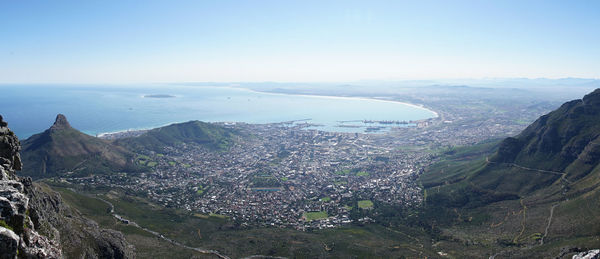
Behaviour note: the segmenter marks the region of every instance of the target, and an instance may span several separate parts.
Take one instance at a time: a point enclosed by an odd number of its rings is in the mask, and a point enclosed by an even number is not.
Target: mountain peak
[[[584,96],[583,99],[584,103],[589,105],[600,104],[600,87],[592,92]]]
[[[130,151],[124,149],[109,142],[83,133],[71,127],[66,117],[62,114],[57,114],[55,123],[47,130],[41,133],[33,135],[27,139],[21,142],[24,150],[22,159],[28,166],[22,170],[21,175],[35,177],[33,178],[59,176],[67,172],[77,173],[77,176],[117,171],[121,171],[137,170],[131,162],[133,155]]]
[[[61,114],[58,114],[54,123],[51,128],[52,129],[66,129],[71,128],[71,127],[65,115]]]

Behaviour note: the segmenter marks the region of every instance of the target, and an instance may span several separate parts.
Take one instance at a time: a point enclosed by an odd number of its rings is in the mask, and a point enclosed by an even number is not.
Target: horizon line
[[[570,79],[573,80],[585,80],[600,81],[600,77],[596,78],[590,77],[472,77],[460,78],[429,78],[407,79],[374,79],[342,80],[323,80],[307,81],[261,80],[237,81],[222,81],[218,80],[200,81],[162,81],[133,81],[111,82],[0,82],[0,85],[122,85],[145,84],[219,84],[261,83],[277,83],[286,84],[301,83],[316,84],[320,83],[324,84],[339,83],[370,82],[412,82],[435,81],[451,81],[470,80],[493,81],[506,80],[510,79],[527,80],[550,80],[554,81]]]

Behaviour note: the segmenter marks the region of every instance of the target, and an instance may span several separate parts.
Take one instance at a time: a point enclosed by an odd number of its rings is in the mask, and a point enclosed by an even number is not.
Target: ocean
[[[226,87],[163,85],[150,85],[107,86],[97,85],[0,85],[0,113],[9,124],[10,128],[22,139],[43,131],[52,125],[57,114],[65,114],[72,126],[90,135],[129,130],[155,128],[173,123],[194,120],[214,122],[272,123],[290,121],[299,121],[319,125],[311,128],[327,131],[346,132],[380,132],[388,130],[392,124],[367,123],[363,121],[406,121],[426,119],[438,116],[435,112],[420,107],[398,102],[362,98],[295,95],[256,92],[247,89]]]

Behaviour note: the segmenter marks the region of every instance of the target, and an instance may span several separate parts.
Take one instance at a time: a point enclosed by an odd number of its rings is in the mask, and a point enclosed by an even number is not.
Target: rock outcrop
[[[59,194],[42,184],[33,183],[30,177],[21,178],[16,175],[16,171],[21,169],[20,142],[0,115],[0,259],[11,258],[134,258],[133,247],[126,242],[124,237],[120,232],[102,229],[94,222],[81,216],[79,212],[67,206],[62,200]],[[55,130],[65,129],[70,127],[64,116],[58,115]]]
[[[58,114],[55,120],[55,122],[51,127],[50,129],[52,130],[56,130],[67,129],[71,128],[71,126],[67,119],[65,115],[61,114]]]
[[[595,250],[590,250],[586,252],[582,252],[577,254],[572,257],[574,259],[596,259],[600,258],[600,249],[593,249]]]
[[[13,132],[8,129],[7,124],[0,115],[0,221],[0,258],[16,258],[17,256],[25,258],[61,258],[62,254],[58,240],[53,240],[41,235],[36,231],[36,227],[32,222],[29,216],[29,199],[26,188],[31,185],[31,179],[19,179],[16,175],[16,170],[21,170],[21,162],[19,154],[20,148],[20,144],[18,139]]]
[[[31,211],[30,216],[33,222],[41,226],[39,232],[48,236],[55,237],[60,240],[61,245],[64,257],[69,258],[135,258],[133,246],[128,243],[122,233],[117,231],[100,228],[97,223],[82,216],[80,212],[68,206],[57,192],[52,191],[49,187],[43,184],[33,184],[31,190],[31,196],[30,205]]]

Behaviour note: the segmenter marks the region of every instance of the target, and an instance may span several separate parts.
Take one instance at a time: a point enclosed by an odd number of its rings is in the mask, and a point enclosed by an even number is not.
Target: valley
[[[122,188],[151,200],[166,207],[178,208],[205,215],[217,214],[226,216],[241,226],[265,226],[290,227],[301,230],[312,228],[330,228],[354,222],[368,222],[373,220],[359,211],[371,209],[372,205],[360,209],[359,201],[384,203],[391,206],[415,206],[422,202],[421,190],[415,180],[421,169],[432,160],[433,156],[427,152],[397,150],[394,143],[386,142],[376,136],[359,134],[331,133],[278,125],[257,125],[242,124],[223,126],[238,132],[230,148],[216,152],[202,145],[188,142],[161,147],[156,150],[138,149],[137,163],[151,170],[137,175],[111,174],[88,177],[63,177],[63,181],[93,188],[104,186]],[[315,213],[322,213],[321,217],[307,218]]]
[[[600,47],[600,1],[484,1],[462,0],[402,1],[236,1],[117,1],[0,1],[0,210],[0,259],[329,259],[472,259],[600,259]]]
[[[311,257],[344,257],[360,254],[370,257],[527,257],[533,253],[540,254],[539,247],[568,246],[573,237],[563,235],[557,227],[573,227],[563,210],[572,202],[568,197],[576,198],[596,187],[587,185],[585,191],[574,192],[573,187],[584,183],[572,177],[567,166],[560,168],[535,164],[525,160],[514,161],[505,157],[513,142],[506,131],[519,128],[519,121],[497,123],[505,114],[481,123],[479,111],[468,108],[452,114],[442,111],[439,117],[411,127],[396,128],[385,134],[336,133],[311,129],[302,124],[278,123],[265,124],[185,122],[150,130],[108,136],[104,139],[88,136],[71,127],[65,116],[59,115],[51,129],[24,141],[23,161],[31,161],[34,167],[24,168],[24,173],[35,177],[61,194],[69,204],[104,227],[121,231],[140,255],[162,253],[169,246],[177,258],[215,256],[221,258],[234,258],[250,256]],[[595,235],[577,239],[578,245],[569,254],[587,244],[593,246]],[[546,249],[547,256],[561,253],[555,249]],[[501,180],[507,173],[514,174],[512,181]],[[81,147],[61,150],[64,146]],[[522,103],[529,106],[529,98]]]

